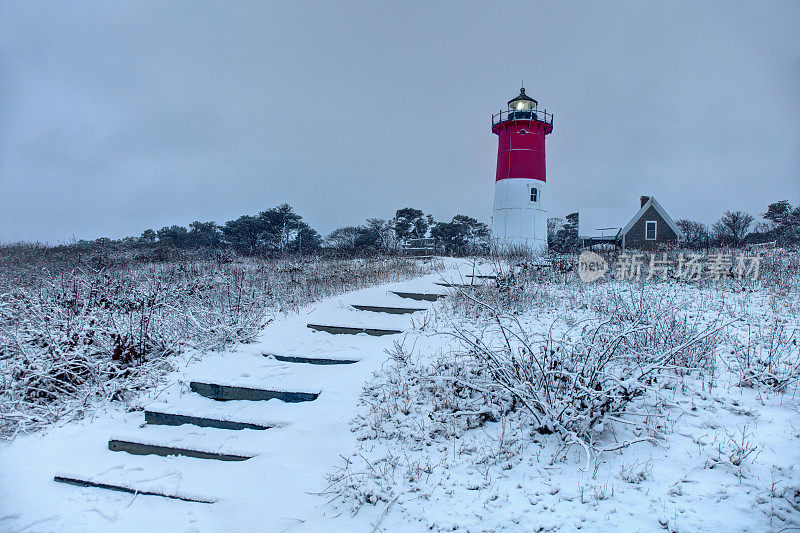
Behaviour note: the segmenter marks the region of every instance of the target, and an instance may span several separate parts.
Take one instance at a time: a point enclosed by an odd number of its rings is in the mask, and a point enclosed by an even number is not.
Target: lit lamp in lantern
[[[521,88],[518,96],[508,102],[509,119],[522,118],[536,118],[531,116],[537,109],[538,102],[525,94],[525,89]]]

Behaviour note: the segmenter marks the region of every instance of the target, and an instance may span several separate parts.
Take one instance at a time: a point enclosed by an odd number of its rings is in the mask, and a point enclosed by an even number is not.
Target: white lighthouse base
[[[499,248],[525,248],[534,253],[547,253],[547,211],[546,206],[547,198],[546,183],[540,180],[516,178],[496,180],[495,188],[494,211],[492,221],[492,237]],[[536,188],[536,201],[532,200],[531,189]]]

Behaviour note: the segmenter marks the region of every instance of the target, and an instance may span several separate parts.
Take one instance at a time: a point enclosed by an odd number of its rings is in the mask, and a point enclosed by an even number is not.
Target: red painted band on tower
[[[494,125],[492,130],[499,138],[497,161],[496,181],[511,178],[535,179],[546,182],[545,148],[545,136],[553,131],[552,125],[544,121],[528,119],[520,120],[507,120]]]

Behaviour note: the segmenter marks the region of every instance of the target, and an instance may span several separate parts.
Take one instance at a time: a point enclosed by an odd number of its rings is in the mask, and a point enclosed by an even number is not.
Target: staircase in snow
[[[172,442],[159,442],[142,434],[123,437],[110,437],[107,450],[132,456],[149,455],[185,458],[189,460],[224,461],[247,461],[258,454],[249,452],[235,452],[223,450],[217,445],[193,446],[179,443],[183,438],[174,438]],[[190,435],[192,428],[208,428],[212,431],[233,432],[246,430],[267,431],[284,426],[287,422],[270,422],[247,420],[238,420],[233,416],[204,416],[199,413],[187,412],[167,406],[147,409],[143,412],[144,423],[139,430],[143,434],[148,427],[171,426]],[[248,387],[199,380],[188,383],[191,393],[222,402],[263,402],[278,401],[295,404],[325,400],[320,390],[277,390],[273,388]],[[217,498],[122,483],[111,483],[89,476],[61,474],[54,476],[54,481],[75,486],[94,488],[208,504],[216,503]],[[308,328],[324,333],[378,336],[400,334],[403,330],[353,326],[308,324]],[[272,354],[263,354],[279,363],[306,365],[348,365],[358,363],[358,359]],[[425,307],[406,307],[399,305],[372,305],[352,304],[352,308],[359,312],[404,315],[425,311]],[[434,302],[445,295],[439,293],[393,292],[396,297],[421,301]]]

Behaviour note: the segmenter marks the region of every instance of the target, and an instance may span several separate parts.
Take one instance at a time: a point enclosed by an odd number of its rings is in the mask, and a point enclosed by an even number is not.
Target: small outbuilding
[[[578,237],[584,247],[602,244],[611,244],[623,248],[653,249],[676,244],[685,237],[673,220],[653,196],[642,196],[640,200],[640,208],[604,209],[579,209],[578,226]]]

